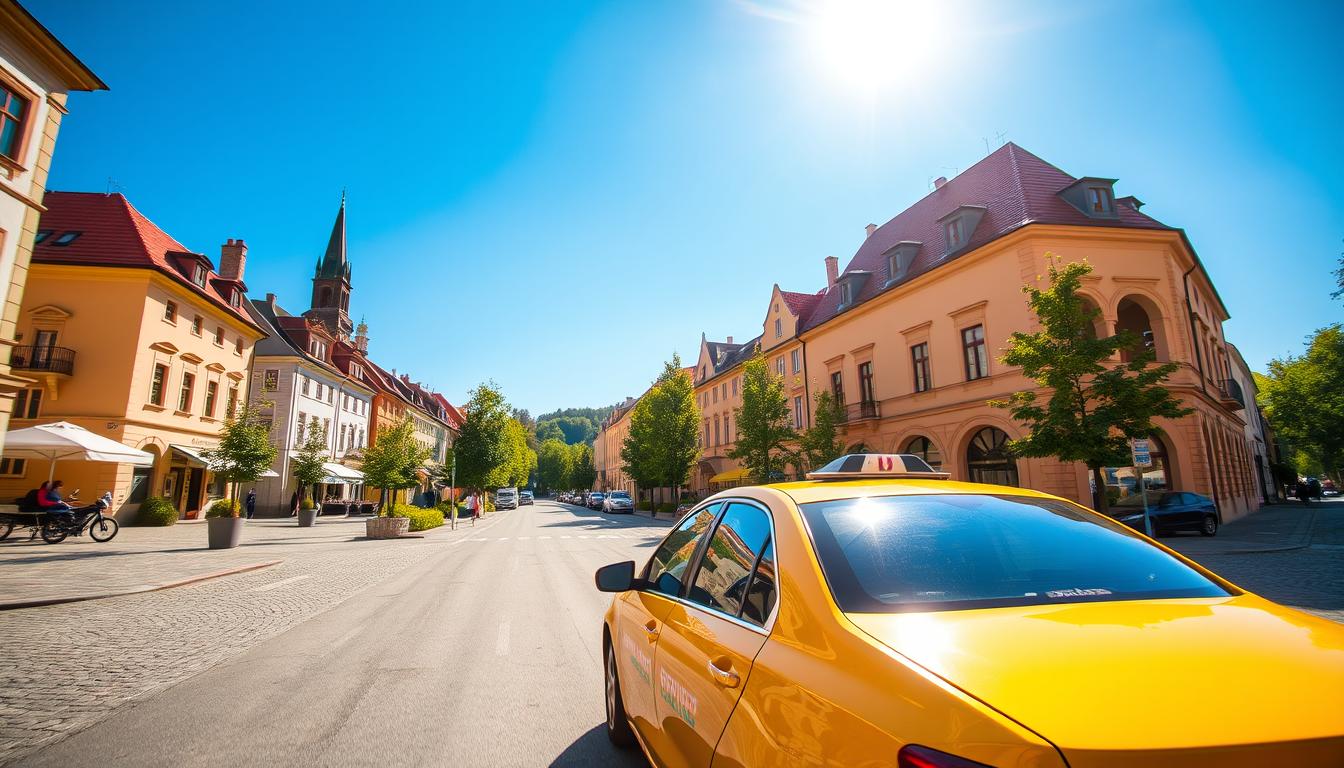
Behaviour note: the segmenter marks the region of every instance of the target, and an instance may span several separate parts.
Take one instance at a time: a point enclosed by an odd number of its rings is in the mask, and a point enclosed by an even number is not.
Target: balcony
[[[10,365],[13,370],[68,376],[73,375],[75,351],[64,347],[40,345],[27,345],[13,348]]]
[[[1239,383],[1232,378],[1214,382],[1216,391],[1222,404],[1234,410],[1244,410],[1246,406],[1244,395]]]
[[[880,410],[878,401],[859,401],[861,402],[844,405],[842,409],[842,423],[852,423],[865,420],[880,418]]]

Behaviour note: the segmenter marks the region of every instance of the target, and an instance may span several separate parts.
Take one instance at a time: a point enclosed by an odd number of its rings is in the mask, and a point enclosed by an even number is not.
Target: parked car
[[[534,505],[534,495],[532,491],[526,490],[519,491],[518,500],[518,505]]]
[[[587,498],[586,505],[589,509],[598,510],[602,509],[605,498],[605,494],[598,492],[592,492]]]
[[[606,497],[603,503],[602,510],[605,513],[620,513],[631,514],[634,510],[634,504],[628,492],[621,490],[616,490],[609,493]]]
[[[738,489],[704,500],[656,546],[642,569],[630,560],[597,571],[597,589],[613,593],[601,633],[607,736],[617,745],[645,750],[653,765],[878,765],[903,768],[1056,768],[1088,766],[1339,766],[1344,747],[1344,626],[1261,598],[1065,499],[1017,487],[950,482],[915,456],[851,455],[809,474],[809,481]],[[1190,717],[1214,704],[1236,718]]]
[[[1218,530],[1219,522],[1217,510],[1211,498],[1190,492],[1168,491],[1160,494],[1149,494],[1149,513],[1154,529],[1154,536],[1183,531],[1198,532],[1205,536],[1215,536]],[[1142,497],[1135,495],[1120,500],[1110,510],[1110,516],[1136,530],[1144,532]]]
[[[502,488],[497,490],[495,504],[497,510],[512,509],[517,509],[519,501],[519,493],[516,487]]]

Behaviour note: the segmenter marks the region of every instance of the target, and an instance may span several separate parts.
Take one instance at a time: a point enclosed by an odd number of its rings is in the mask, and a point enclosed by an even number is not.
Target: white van
[[[516,487],[498,488],[496,494],[495,506],[497,510],[512,509],[517,509],[519,500],[518,490]]]

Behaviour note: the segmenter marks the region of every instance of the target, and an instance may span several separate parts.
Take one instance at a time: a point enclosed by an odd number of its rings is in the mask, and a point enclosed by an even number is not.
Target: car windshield
[[[622,491],[615,491],[610,494],[609,497],[615,499],[624,499],[629,500],[630,496],[628,492]]]
[[[1228,596],[1229,591],[1119,524],[1091,515],[1064,502],[1030,497],[952,494],[856,498],[800,505],[810,529],[826,579],[841,610],[849,612],[900,612],[1135,599]]]

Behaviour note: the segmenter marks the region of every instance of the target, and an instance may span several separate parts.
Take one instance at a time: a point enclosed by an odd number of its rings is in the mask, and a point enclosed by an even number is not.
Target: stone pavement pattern
[[[92,601],[0,612],[0,645],[5,663],[0,668],[0,765],[97,721],[117,706],[180,682],[347,599],[352,595],[436,553],[490,530],[497,518],[455,530],[437,529],[422,539],[391,541],[358,540],[364,522],[334,518],[308,530],[282,520],[249,527],[247,545],[224,551],[225,559],[243,562],[284,559],[278,566],[167,590]],[[47,579],[80,581],[98,578],[104,569],[130,581],[156,577],[133,574],[138,565],[118,566],[113,563],[138,563],[160,575],[217,570],[222,566],[203,545],[205,529],[194,524],[164,529],[125,529],[136,533],[120,544],[123,555],[43,561],[35,565]],[[63,544],[2,554],[0,582],[6,589],[25,577],[13,575],[17,562],[34,552],[59,554]],[[159,534],[164,552],[140,551],[152,548],[154,537],[148,530]],[[210,717],[208,712],[182,713],[185,718]]]

